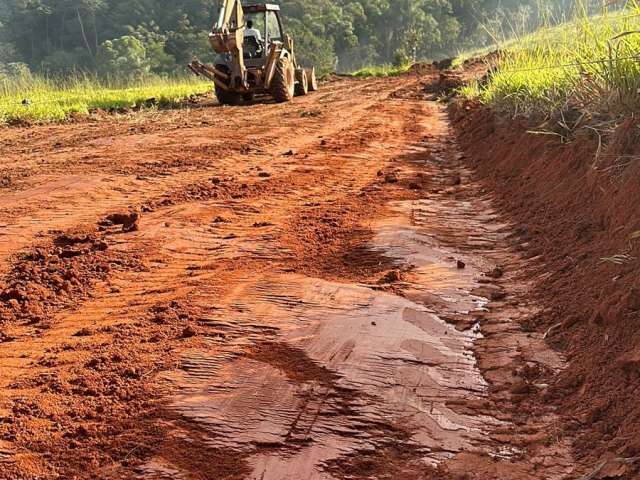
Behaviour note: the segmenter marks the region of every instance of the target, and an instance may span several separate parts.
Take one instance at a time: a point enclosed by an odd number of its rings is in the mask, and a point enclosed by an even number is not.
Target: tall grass
[[[116,81],[103,81],[87,76],[78,76],[62,80],[58,80],[37,76],[25,76],[0,80],[0,123],[8,123],[18,121],[40,122],[62,120],[73,114],[86,114],[95,109],[121,109],[147,105],[169,106],[176,104],[193,95],[206,93],[212,89],[210,83],[199,80],[195,77],[174,78],[170,79],[154,78],[136,81],[127,87]]]
[[[629,2],[622,11],[612,12],[605,10],[599,16],[589,17],[580,2],[576,3],[576,16],[572,21],[556,27],[544,27],[535,33],[515,40],[504,47],[501,59],[484,84],[476,83],[462,90],[464,95],[477,98],[486,103],[523,113],[541,113],[548,114],[569,108],[580,110],[587,113],[616,113],[637,111],[640,105],[640,5],[634,0]]]

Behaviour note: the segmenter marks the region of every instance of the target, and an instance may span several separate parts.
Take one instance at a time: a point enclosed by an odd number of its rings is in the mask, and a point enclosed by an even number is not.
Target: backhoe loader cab
[[[217,54],[212,65],[205,65],[197,61],[192,62],[189,67],[195,74],[205,76],[214,82],[216,96],[221,104],[237,104],[243,99],[249,102],[255,94],[269,94],[278,102],[288,102],[296,95],[305,95],[310,91],[316,91],[318,87],[314,68],[304,68],[298,64],[295,55],[293,39],[285,33],[280,15],[280,6],[273,4],[241,4],[239,0],[224,0],[219,18],[209,35],[211,46]],[[247,24],[252,25],[253,31],[248,31]]]

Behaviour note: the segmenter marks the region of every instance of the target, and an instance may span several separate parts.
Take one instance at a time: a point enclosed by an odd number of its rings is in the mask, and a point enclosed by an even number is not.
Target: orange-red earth
[[[507,241],[516,228],[496,207],[492,194],[476,181],[457,144],[444,107],[427,94],[439,73],[429,72],[388,79],[337,79],[316,93],[283,105],[263,102],[237,107],[209,105],[178,110],[150,111],[50,125],[0,128],[0,479],[245,479],[268,480],[393,479],[562,479],[579,471],[554,406],[539,400],[549,378],[563,370],[566,359],[546,345],[542,332],[524,332],[520,320],[541,310],[521,272],[528,260]]]

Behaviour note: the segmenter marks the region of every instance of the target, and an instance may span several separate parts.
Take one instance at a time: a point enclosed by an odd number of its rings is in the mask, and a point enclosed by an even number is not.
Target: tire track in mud
[[[396,79],[359,84],[368,102],[355,98],[351,83],[283,108],[269,104],[267,116],[298,115],[323,102],[350,104],[345,118],[314,133],[314,139],[270,145],[271,153],[240,158],[232,152],[221,170],[188,174],[140,194],[125,188],[126,206],[147,206],[138,231],[114,236],[110,248],[143,259],[145,270],[115,273],[93,287],[92,297],[73,310],[59,310],[49,329],[40,333],[23,326],[14,341],[0,345],[0,368],[8,372],[0,392],[0,448],[11,453],[8,478],[64,477],[93,478],[361,478],[440,478],[492,465],[508,478],[561,478],[563,446],[542,449],[522,430],[544,428],[554,421],[550,411],[532,427],[513,412],[513,370],[522,370],[522,389],[538,387],[526,368],[558,368],[558,360],[521,333],[509,319],[533,307],[500,304],[502,289],[517,289],[508,272],[503,279],[484,278],[481,273],[516,262],[501,241],[505,229],[458,165],[441,109],[418,98],[389,98],[409,81]],[[106,211],[104,198],[93,198],[96,206],[82,213],[89,222]],[[537,451],[533,462],[522,453],[533,444]],[[74,202],[60,198],[62,212]],[[294,144],[293,155],[281,155]],[[433,466],[443,461],[449,471]]]
[[[2,271],[2,257],[31,243],[35,235],[51,229],[65,230],[79,224],[95,222],[99,216],[134,205],[145,205],[160,197],[168,201],[181,191],[188,197],[177,201],[189,200],[189,189],[201,187],[213,176],[217,178],[231,177],[240,185],[254,181],[258,174],[258,169],[267,168],[271,177],[282,176],[284,182],[298,167],[296,161],[281,154],[287,151],[293,151],[303,156],[306,149],[312,149],[323,137],[341,136],[350,130],[351,126],[367,116],[369,110],[378,100],[394,91],[388,87],[385,92],[372,92],[369,102],[346,100],[352,117],[328,122],[326,111],[318,116],[304,116],[303,125],[298,126],[300,116],[309,111],[306,103],[286,107],[289,115],[271,105],[268,112],[250,120],[248,134],[241,125],[219,130],[224,133],[233,132],[228,140],[205,140],[202,146],[190,148],[179,154],[179,158],[188,158],[205,149],[207,156],[215,154],[215,164],[208,160],[198,161],[193,170],[162,172],[159,176],[151,177],[136,173],[124,176],[111,174],[100,164],[87,174],[74,170],[74,175],[66,175],[62,178],[56,177],[44,166],[37,167],[43,172],[32,180],[34,188],[8,193],[0,209],[0,236],[4,241],[0,243],[0,271]],[[139,139],[134,135],[125,142],[136,145],[143,142],[156,164],[165,169],[168,155],[163,144],[156,150],[145,143],[146,137]],[[202,143],[202,135],[196,128],[192,137],[183,137],[172,142],[173,150],[184,150],[181,142],[193,140]],[[114,154],[121,149],[111,148],[105,151],[103,163],[118,166],[121,162],[114,162]],[[255,127],[263,121],[274,124],[279,116],[284,118],[284,125],[271,127],[265,131],[264,125]],[[222,108],[230,116],[246,115],[242,110]],[[125,148],[123,162],[126,166],[132,157],[131,148]],[[331,108],[341,109],[340,97],[331,103]],[[241,154],[243,170],[238,169],[237,161]],[[137,156],[133,156],[134,168],[141,159]],[[81,155],[85,147],[81,147],[75,155]],[[359,86],[353,89],[355,93],[365,87]],[[311,121],[310,125],[304,124],[307,119]],[[233,130],[241,130],[241,136]]]
[[[284,135],[290,136],[305,132],[304,120],[293,126],[288,121],[295,117],[308,120],[319,119],[340,109],[352,110],[358,92],[368,90],[368,85],[352,81],[349,90],[353,95],[345,94],[345,81],[325,87],[321,93],[296,100],[294,105],[265,104],[260,101],[250,107],[200,107],[193,109],[153,112],[141,112],[129,117],[106,118],[98,122],[47,126],[26,129],[0,128],[0,150],[4,157],[0,167],[0,178],[7,179],[0,188],[18,188],[23,179],[42,174],[43,170],[51,174],[65,173],[71,168],[84,173],[132,173],[140,174],[161,173],[191,166],[199,166],[202,162],[197,160],[203,153],[234,142],[240,145],[250,142],[261,141],[272,144]],[[122,154],[121,162],[112,162],[114,151]],[[211,129],[205,136],[204,129]],[[374,90],[370,94],[381,93]]]

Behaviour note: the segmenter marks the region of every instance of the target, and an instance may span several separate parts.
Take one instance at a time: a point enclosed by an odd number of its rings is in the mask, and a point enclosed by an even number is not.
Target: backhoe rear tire
[[[271,93],[276,102],[281,103],[290,101],[293,99],[295,92],[295,70],[294,66],[289,58],[285,56],[279,59],[276,65],[274,76],[271,83]]]
[[[308,91],[308,80],[306,71],[304,69],[296,70],[296,80],[297,82],[295,86],[295,95],[300,96],[307,95]]]
[[[308,82],[308,88],[309,92],[314,92],[318,91],[318,83],[316,74],[315,67],[305,69],[307,74]]]

